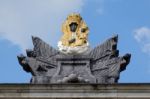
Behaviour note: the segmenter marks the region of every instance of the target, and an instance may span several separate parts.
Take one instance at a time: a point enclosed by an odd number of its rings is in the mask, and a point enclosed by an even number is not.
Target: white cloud
[[[61,25],[62,23],[65,19],[68,14],[74,12],[81,12],[84,1],[85,0],[0,0],[0,38],[4,38],[10,41],[14,44],[17,45],[23,50],[27,48],[31,48],[32,46],[31,39],[31,35],[38,36],[45,40],[47,42],[55,46],[60,37],[61,33]]]
[[[136,40],[141,46],[143,52],[150,54],[150,28],[146,27],[142,27],[137,29],[134,31],[134,37]]]

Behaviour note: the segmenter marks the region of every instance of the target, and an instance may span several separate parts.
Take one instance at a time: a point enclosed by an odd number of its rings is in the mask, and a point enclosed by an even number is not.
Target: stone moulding
[[[135,83],[131,84],[0,84],[0,99],[150,99],[150,84],[140,84]]]

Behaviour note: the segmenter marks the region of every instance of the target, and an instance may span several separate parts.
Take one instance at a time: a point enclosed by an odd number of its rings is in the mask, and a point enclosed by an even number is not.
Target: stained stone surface
[[[134,83],[130,84],[0,84],[0,99],[150,99],[150,84],[141,84]]]
[[[18,56],[18,59],[20,64],[26,72],[30,72],[32,74],[31,83],[36,84],[40,84],[61,83],[89,83],[104,84],[117,83],[119,78],[120,72],[121,72],[126,69],[126,67],[130,61],[131,54],[126,54],[123,56],[119,56],[119,51],[117,48],[118,37],[117,35],[115,36],[110,38],[103,43],[98,46],[87,53],[87,52],[80,54],[75,55],[65,54],[60,52],[56,49],[52,47],[39,38],[37,37],[32,37],[34,47],[33,50],[31,49],[26,50],[27,56],[22,55],[22,54]]]

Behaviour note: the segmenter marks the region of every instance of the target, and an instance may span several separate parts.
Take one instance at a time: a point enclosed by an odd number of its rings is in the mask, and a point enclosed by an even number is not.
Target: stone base
[[[100,85],[96,84],[42,84],[20,84],[0,84],[0,99],[150,99],[150,84],[104,84]]]

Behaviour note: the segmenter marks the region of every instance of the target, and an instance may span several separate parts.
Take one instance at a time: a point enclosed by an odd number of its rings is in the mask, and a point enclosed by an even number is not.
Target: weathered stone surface
[[[32,37],[34,46],[33,50],[27,50],[27,56],[21,55],[18,56],[19,63],[20,63],[26,72],[31,72],[32,76],[31,83],[37,84],[42,83],[40,84],[59,83],[102,83],[100,84],[107,83],[117,83],[119,78],[120,72],[124,70],[125,70],[126,67],[130,60],[131,55],[127,54],[121,57],[117,57],[119,56],[119,51],[117,50],[117,46],[118,36],[115,36],[107,40],[102,44],[91,50],[90,52],[81,54],[73,55],[64,54],[55,49],[47,44],[39,38],[37,37]]]
[[[62,58],[62,55],[58,58],[57,59],[58,66],[57,71],[52,78],[52,83],[54,83],[58,81],[58,82],[65,83],[71,82],[74,83],[96,83],[96,79],[91,73],[90,64],[91,58],[86,56],[63,56]]]
[[[150,84],[138,84],[132,83],[134,84],[0,84],[0,99],[150,99]]]
[[[122,57],[118,57],[119,55],[119,50],[117,50],[118,35],[115,36],[107,40],[102,44],[98,46],[92,50],[91,51],[89,54],[89,56],[93,58],[91,68],[92,74],[96,77],[97,81],[97,83],[117,83],[118,81],[120,72],[124,70],[129,62],[130,60],[131,55],[129,54],[127,54]]]

